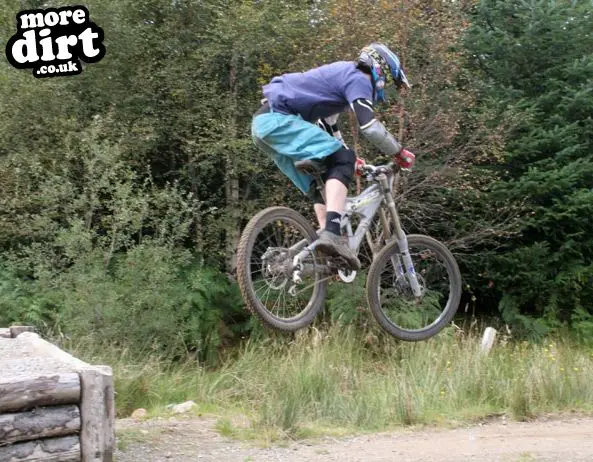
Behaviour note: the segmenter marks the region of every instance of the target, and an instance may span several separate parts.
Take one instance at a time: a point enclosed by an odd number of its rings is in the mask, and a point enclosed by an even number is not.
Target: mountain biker
[[[273,78],[270,83],[263,87],[264,100],[262,105],[254,115],[252,126],[252,137],[258,147],[271,155],[278,167],[304,193],[313,199],[316,216],[322,230],[319,234],[317,249],[328,255],[343,257],[352,269],[360,269],[360,261],[340,236],[340,221],[345,208],[348,187],[353,177],[357,160],[355,153],[346,146],[336,124],[338,115],[350,107],[356,115],[362,134],[382,152],[390,156],[403,168],[410,168],[415,162],[415,155],[404,149],[375,116],[373,103],[386,101],[384,91],[388,78],[392,79],[397,88],[410,86],[401,66],[399,58],[382,43],[372,43],[361,51],[357,61],[341,61],[328,64],[300,73],[288,73]],[[327,170],[324,176],[326,205],[315,187],[311,176],[296,170],[294,162],[308,159],[322,161]]]

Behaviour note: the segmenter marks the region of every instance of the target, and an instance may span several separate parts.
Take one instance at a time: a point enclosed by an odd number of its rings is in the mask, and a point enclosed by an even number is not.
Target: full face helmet
[[[388,47],[380,43],[372,43],[361,51],[358,61],[358,66],[366,68],[371,73],[375,97],[375,101],[386,101],[384,90],[387,82],[388,76],[391,76],[394,83],[398,88],[404,87],[409,88],[410,86],[397,55],[391,51]]]

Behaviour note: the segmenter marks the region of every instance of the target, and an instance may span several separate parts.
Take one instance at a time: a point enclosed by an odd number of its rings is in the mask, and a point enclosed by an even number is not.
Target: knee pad
[[[324,181],[331,179],[336,179],[341,182],[347,187],[348,187],[354,175],[356,156],[353,151],[344,147],[326,158],[324,162],[327,167],[327,172],[324,176]]]

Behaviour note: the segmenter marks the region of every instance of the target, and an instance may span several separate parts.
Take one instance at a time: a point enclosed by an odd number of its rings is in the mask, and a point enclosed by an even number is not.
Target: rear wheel
[[[461,296],[461,275],[457,264],[452,254],[443,244],[428,236],[418,235],[409,235],[407,239],[410,254],[422,293],[420,297],[415,296],[401,264],[400,250],[397,241],[391,241],[376,257],[370,269],[367,281],[367,298],[371,312],[382,328],[394,337],[406,341],[419,341],[427,339],[437,334],[450,322],[457,311]]]
[[[313,254],[309,254],[302,263],[309,270],[303,272],[302,281],[298,285],[293,283],[291,265],[292,259],[307,245],[317,239],[317,235],[312,225],[298,212],[286,207],[270,207],[260,212],[252,218],[243,231],[238,248],[237,276],[241,291],[248,308],[268,326],[282,331],[293,332],[309,325],[322,307],[327,292],[327,282],[318,270],[320,258]]]

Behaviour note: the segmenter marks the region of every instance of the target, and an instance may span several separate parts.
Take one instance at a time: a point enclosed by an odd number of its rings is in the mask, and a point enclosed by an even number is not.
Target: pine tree
[[[522,327],[532,334],[542,333],[547,327],[570,323],[584,333],[593,314],[593,190],[593,9],[590,2],[519,1],[482,0],[475,10],[475,22],[466,43],[483,86],[483,103],[498,111],[500,124],[507,128],[505,162],[502,167],[505,179],[488,200],[519,204],[523,207],[520,236],[507,241],[498,255],[487,262],[488,274],[500,292],[501,300],[499,306],[506,321]]]

